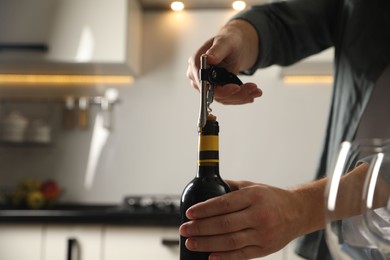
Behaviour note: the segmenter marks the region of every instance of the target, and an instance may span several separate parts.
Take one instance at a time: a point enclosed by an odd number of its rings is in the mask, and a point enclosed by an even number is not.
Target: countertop
[[[178,210],[149,208],[134,208],[117,205],[94,205],[72,204],[63,204],[44,209],[14,209],[0,206],[0,224],[3,223],[78,223],[109,224],[147,226],[167,226],[178,227],[180,223],[180,219]]]

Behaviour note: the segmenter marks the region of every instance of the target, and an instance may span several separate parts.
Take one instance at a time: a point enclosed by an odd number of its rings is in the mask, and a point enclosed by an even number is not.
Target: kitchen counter
[[[80,223],[109,224],[147,226],[167,226],[178,227],[180,222],[179,214],[178,210],[159,209],[151,207],[145,208],[128,207],[119,205],[93,205],[71,204],[64,204],[45,209],[39,209],[35,210],[29,209],[12,209],[4,207],[0,207],[0,223]]]

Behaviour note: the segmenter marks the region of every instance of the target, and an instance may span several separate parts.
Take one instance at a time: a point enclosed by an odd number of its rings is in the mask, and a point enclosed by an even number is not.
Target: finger
[[[189,80],[190,78],[190,80],[191,85],[195,88],[195,89],[199,91],[198,80],[197,75],[194,75],[194,73],[192,73],[193,69],[192,65],[189,65],[187,69],[187,73],[186,74]]]
[[[228,179],[224,179],[224,180],[229,186],[231,191],[234,191],[240,189],[238,188],[239,186],[239,181],[230,180]]]
[[[187,76],[191,81],[192,86],[196,89],[199,90],[199,85],[198,87],[199,81],[199,74],[198,76],[200,65],[200,59],[201,55],[205,53],[209,48],[212,45],[213,39],[209,39],[209,40],[205,42],[197,52],[188,59],[188,66],[186,74]]]
[[[252,96],[247,96],[247,97],[239,99],[234,99],[218,100],[216,101],[224,105],[243,105],[247,104],[254,103],[256,97]]]
[[[216,86],[214,90],[214,98],[217,99],[222,99],[227,98],[241,91],[242,91],[242,87],[236,84],[227,84],[223,86]]]
[[[203,202],[201,202],[189,208],[186,213],[188,219],[195,219],[204,218],[208,217],[221,215],[233,212],[239,211],[248,207],[249,207],[251,202],[249,198],[243,194],[237,196],[236,192],[239,191],[234,191],[229,193],[228,193],[218,197],[213,198]]]
[[[239,71],[238,63],[237,62],[233,62],[234,60],[231,55],[234,53],[232,44],[230,40],[228,41],[227,42],[226,37],[219,35],[218,35],[214,37],[212,44],[209,49],[205,52],[208,58],[208,63],[213,65],[217,65],[224,67],[230,71],[234,73],[238,73]]]
[[[232,86],[231,87],[232,84],[227,85],[223,87],[216,88],[215,95],[215,100],[223,104],[243,104],[253,102],[255,98],[262,96],[262,92],[255,84],[251,83],[247,83],[243,85],[239,87],[239,89]]]
[[[191,83],[192,86],[199,91],[199,87],[198,85],[199,79],[197,71],[198,71],[198,66],[194,58],[190,58],[188,61],[188,66],[186,74],[189,79],[190,79]]]
[[[232,191],[241,189],[247,187],[255,185],[255,183],[248,181],[236,181],[227,179],[223,180],[227,183]]]
[[[238,93],[228,98],[216,100],[219,102],[225,105],[238,105],[242,104],[253,103],[255,99],[261,96],[261,93],[254,91],[255,92],[245,93]]]
[[[244,97],[249,94],[254,92],[258,92],[262,95],[262,92],[257,86],[255,83],[246,83],[240,86],[235,84],[227,84],[223,86],[217,86],[215,89],[215,95],[214,93],[215,98],[224,99],[229,98],[233,96],[237,97],[244,96]]]
[[[207,59],[208,63],[214,65],[221,64],[221,63],[225,57],[226,57],[230,54],[231,50],[230,49],[227,45],[219,43],[221,42],[218,37],[216,37],[213,39],[213,43],[212,46],[204,53],[207,55]]]
[[[183,224],[179,229],[180,234],[185,237],[209,236],[214,235],[226,234],[246,229],[254,225],[249,221],[253,218],[248,218],[243,211],[239,211],[233,213],[220,216],[202,219],[197,220],[189,221]]]
[[[221,235],[216,236],[196,237],[192,237],[187,239],[185,244],[188,249],[192,251],[205,252],[221,252],[239,249],[254,245],[254,243],[258,241],[259,238],[255,229],[247,229],[242,231]],[[253,244],[247,244],[252,242]]]

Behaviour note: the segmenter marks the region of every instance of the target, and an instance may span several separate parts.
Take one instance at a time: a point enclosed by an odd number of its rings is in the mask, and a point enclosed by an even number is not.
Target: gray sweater
[[[283,66],[292,64],[306,57],[333,46],[335,46],[334,77],[333,95],[322,155],[316,176],[318,178],[327,174],[332,158],[337,152],[342,141],[349,141],[354,139],[361,117],[369,100],[376,81],[386,69],[390,61],[390,0],[291,0],[256,6],[235,16],[234,19],[244,19],[254,25],[259,35],[259,55],[256,65],[243,73],[252,74],[259,68],[263,68],[275,64]],[[331,259],[329,254],[321,231],[302,237],[297,253],[308,259]]]

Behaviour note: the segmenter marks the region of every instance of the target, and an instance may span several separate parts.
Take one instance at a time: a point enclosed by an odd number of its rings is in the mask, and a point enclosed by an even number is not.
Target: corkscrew
[[[208,115],[210,114],[212,110],[210,106],[214,99],[214,90],[216,85],[220,85],[222,86],[226,84],[231,83],[242,85],[242,81],[233,73],[230,72],[224,68],[212,65],[207,65],[207,55],[203,54],[200,58],[200,68],[199,72],[200,84],[200,108],[198,122],[198,127],[199,131],[205,126]]]

